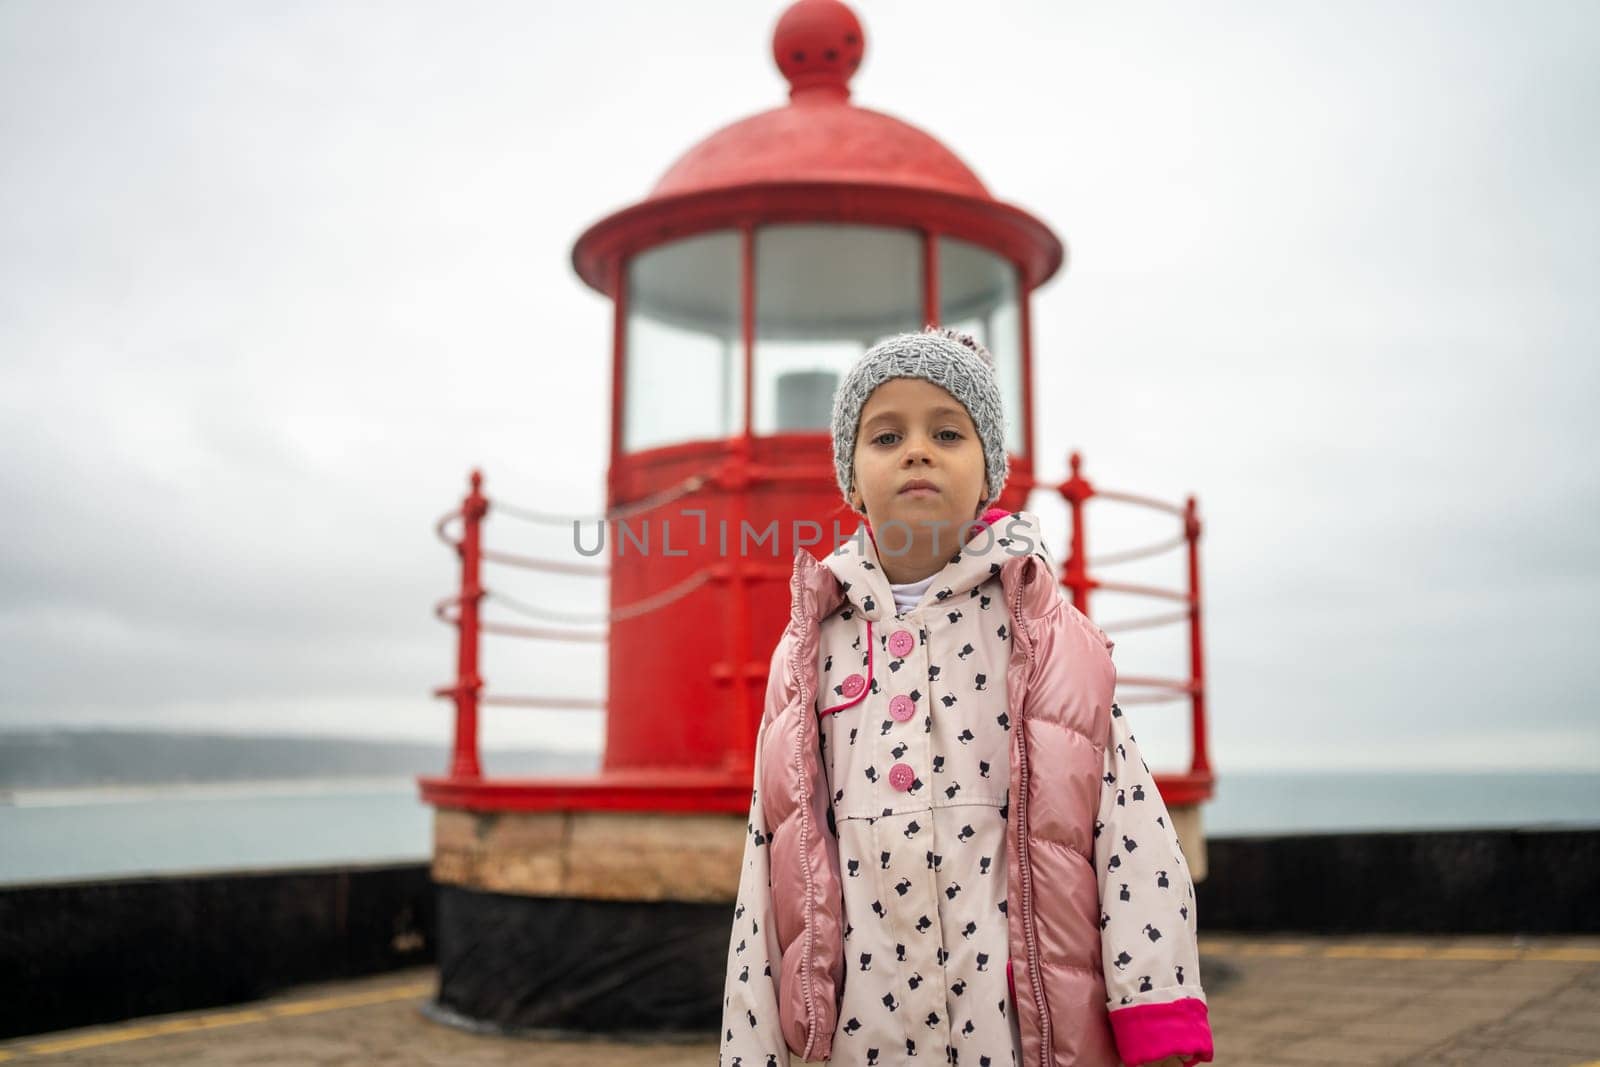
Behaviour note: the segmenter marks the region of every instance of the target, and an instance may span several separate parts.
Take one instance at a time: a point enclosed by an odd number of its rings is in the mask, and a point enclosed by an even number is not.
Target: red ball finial
[[[852,10],[839,0],[799,0],[785,11],[774,30],[773,51],[777,65],[790,84],[791,100],[807,97],[844,101],[850,97],[849,81],[863,59],[865,42],[860,23]]]

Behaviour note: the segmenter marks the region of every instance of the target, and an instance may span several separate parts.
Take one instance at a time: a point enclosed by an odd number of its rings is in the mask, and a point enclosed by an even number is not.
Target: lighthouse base
[[[440,994],[430,1013],[440,1021],[476,1029],[547,1036],[589,1034],[705,1037],[719,1028],[730,929],[747,831],[746,815],[603,811],[478,811],[442,808],[436,811],[432,876],[438,887],[437,930]],[[1204,878],[1205,846],[1197,807],[1172,807],[1172,820],[1197,881]]]
[[[656,1040],[676,1032],[702,1039],[718,1030],[730,931],[747,827],[746,815],[597,811],[474,811],[442,808],[436,812],[432,873],[438,888],[439,997],[429,1014],[451,1024],[508,1033],[647,1035]]]

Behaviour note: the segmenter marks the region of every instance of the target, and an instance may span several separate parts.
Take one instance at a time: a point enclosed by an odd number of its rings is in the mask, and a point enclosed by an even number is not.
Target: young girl
[[[798,549],[791,581],[791,619],[773,654],[760,732],[744,862],[729,947],[721,1048],[723,1067],[776,1067],[796,1057],[854,1066],[932,1061],[975,1067],[1200,1063],[1212,1060],[1212,1040],[1199,976],[1194,888],[1170,819],[1114,694],[1113,641],[1065,600],[1035,516],[993,508],[1007,477],[1003,411],[990,354],[968,335],[932,328],[883,340],[852,368],[835,395],[832,429],[837,481],[865,528],[821,561]]]

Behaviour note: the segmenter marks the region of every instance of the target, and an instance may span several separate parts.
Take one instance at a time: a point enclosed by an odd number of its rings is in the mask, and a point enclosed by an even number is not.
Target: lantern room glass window
[[[741,234],[731,230],[712,232],[653,248],[633,257],[627,267],[622,447],[627,452],[694,440],[723,439],[742,431],[743,355],[741,320]]]
[[[1025,445],[1024,424],[1032,414],[1024,410],[1022,346],[1018,272],[1013,262],[969,241],[940,236],[938,247],[940,324],[972,334],[995,356],[998,381],[1006,414],[1006,449],[1014,455],[1022,455]]]
[[[755,312],[753,366],[753,432],[760,434],[828,430],[835,387],[852,363],[873,344],[890,335],[920,328],[924,321],[923,242],[919,232],[899,228],[830,224],[788,224],[757,227],[754,237]]]

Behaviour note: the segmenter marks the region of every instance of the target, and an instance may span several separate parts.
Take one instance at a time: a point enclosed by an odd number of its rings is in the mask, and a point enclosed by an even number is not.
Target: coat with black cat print
[[[1212,1043],[1199,975],[1193,885],[1170,819],[1124,715],[1114,704],[1113,642],[1065,599],[1033,514],[990,510],[979,529],[934,578],[919,604],[898,614],[868,526],[820,562],[802,549],[793,562],[790,621],[773,654],[756,754],[755,788],[729,951],[721,1062],[756,1067],[788,1060],[889,1064],[923,1056],[967,1064],[1102,1065],[1210,1061]]]

